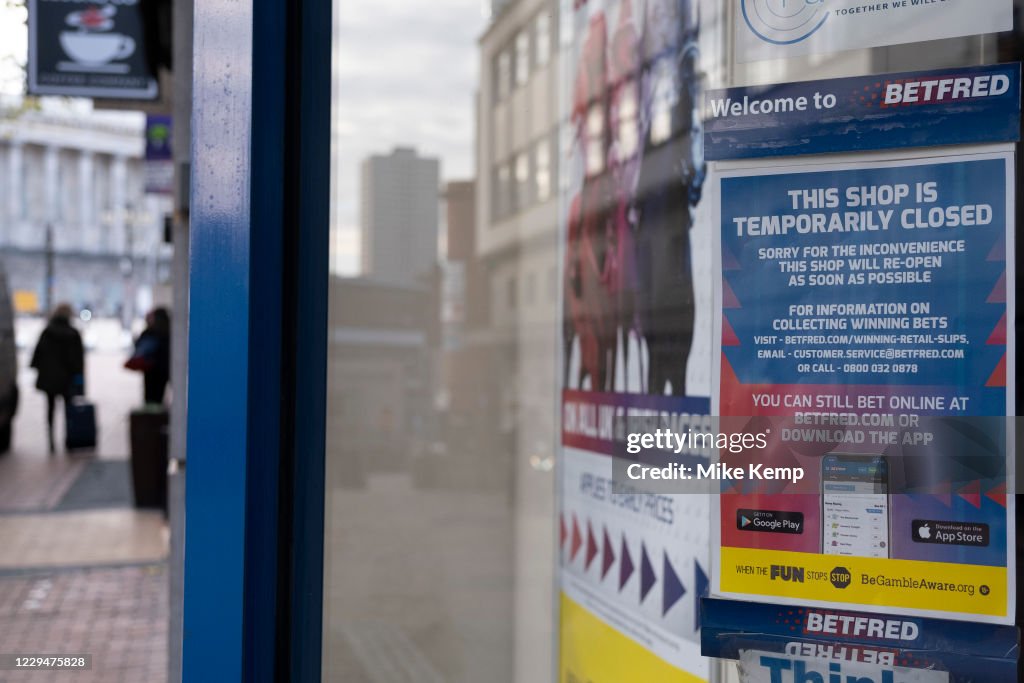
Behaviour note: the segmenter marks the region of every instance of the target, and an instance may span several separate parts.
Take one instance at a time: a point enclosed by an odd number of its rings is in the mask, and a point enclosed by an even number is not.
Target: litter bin
[[[155,508],[167,511],[168,429],[169,413],[164,406],[148,405],[131,411],[130,420],[131,467],[135,506],[139,508]]]

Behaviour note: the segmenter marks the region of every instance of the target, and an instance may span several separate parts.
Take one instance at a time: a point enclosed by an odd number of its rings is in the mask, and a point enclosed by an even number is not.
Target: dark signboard
[[[121,99],[155,99],[158,94],[157,82],[147,62],[141,4],[141,0],[117,0],[110,2],[79,0],[29,0],[29,39],[28,92],[38,95],[57,95]]]

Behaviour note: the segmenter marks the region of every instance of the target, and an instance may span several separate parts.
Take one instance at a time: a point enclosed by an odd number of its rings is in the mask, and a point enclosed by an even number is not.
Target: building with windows
[[[477,165],[475,248],[487,282],[489,322],[497,413],[491,422],[509,436],[504,456],[511,460],[509,483],[514,509],[529,511],[514,516],[512,528],[516,583],[514,603],[514,681],[546,680],[553,655],[553,631],[539,626],[551,623],[543,617],[554,600],[551,572],[556,562],[549,539],[555,489],[551,473],[557,436],[559,279],[558,274],[559,46],[558,3],[548,0],[514,0],[500,4],[480,40],[480,82],[478,96]]]
[[[381,282],[404,285],[420,283],[434,271],[437,261],[440,166],[438,159],[422,157],[412,148],[397,147],[389,155],[374,155],[364,160],[361,169],[360,218],[362,273]]]
[[[77,307],[90,309],[97,315],[135,317],[163,296],[158,290],[169,281],[170,246],[163,243],[163,219],[170,206],[169,198],[145,194],[143,161],[144,133],[142,122],[126,116],[36,111],[0,111],[0,165],[4,179],[0,184],[0,247],[12,291],[22,312],[36,312],[47,305],[47,260],[52,258],[52,302],[67,301]]]

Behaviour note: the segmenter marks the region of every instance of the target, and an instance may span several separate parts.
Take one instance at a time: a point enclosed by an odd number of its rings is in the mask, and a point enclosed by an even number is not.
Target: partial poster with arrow
[[[57,2],[50,0],[28,0],[29,20],[28,93],[38,95],[52,95],[116,99],[152,100],[158,97],[157,80],[147,60],[142,9],[138,0],[124,0],[117,2]]]
[[[654,415],[675,425],[707,422],[710,393],[712,303],[710,223],[701,219],[701,192],[705,177],[700,126],[699,22],[695,3],[677,0],[590,0],[566,5],[562,25],[571,25],[573,39],[564,87],[566,106],[562,168],[561,237],[563,246],[562,445],[560,464],[560,681],[615,683],[628,680],[703,681],[709,677],[709,661],[700,656],[699,601],[708,591],[710,503],[708,494],[655,493],[613,483],[613,463],[628,456],[623,425],[630,419]],[[706,464],[707,454],[690,456]]]

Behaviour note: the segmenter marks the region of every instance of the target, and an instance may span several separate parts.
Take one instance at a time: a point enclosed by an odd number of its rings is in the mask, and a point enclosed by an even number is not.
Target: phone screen
[[[828,454],[822,460],[822,545],[824,554],[867,557],[888,557],[890,548],[889,525],[888,468],[884,457],[835,454]]]

